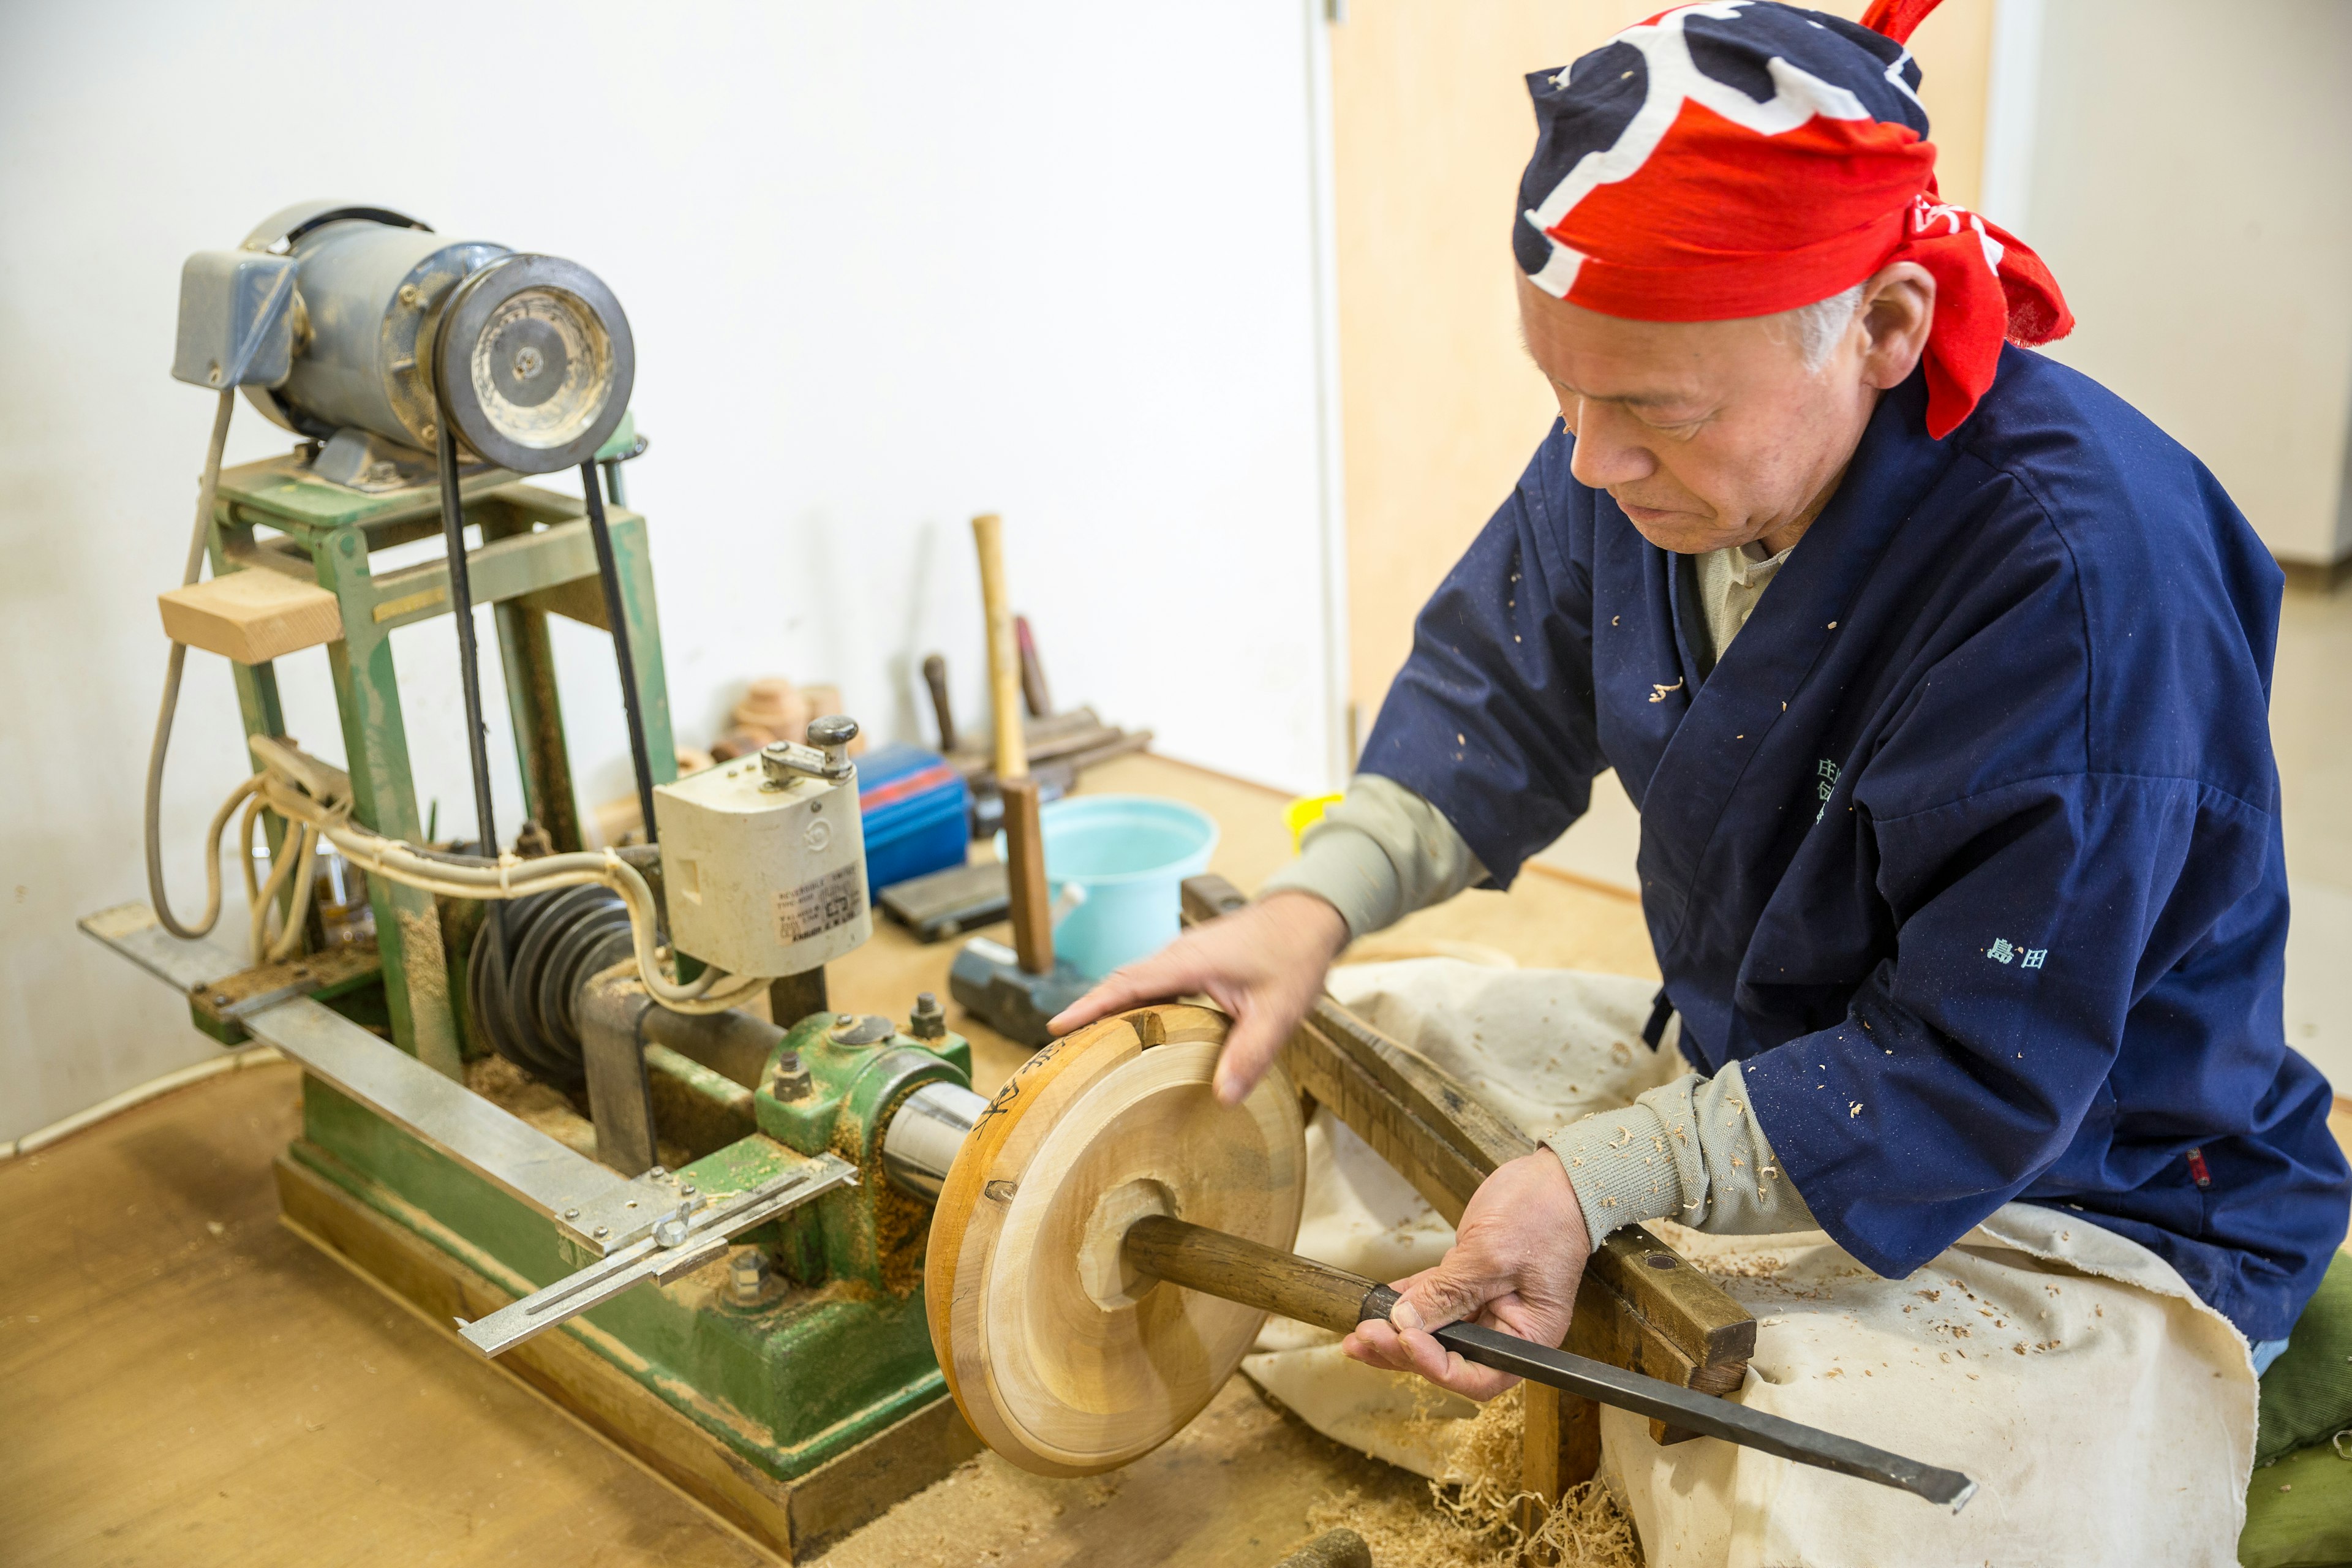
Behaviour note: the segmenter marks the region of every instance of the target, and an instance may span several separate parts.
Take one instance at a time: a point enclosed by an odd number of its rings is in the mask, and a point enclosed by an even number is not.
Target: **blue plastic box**
[[[859,760],[859,795],[870,899],[897,882],[963,864],[967,858],[969,792],[961,775],[940,753],[912,745],[896,743],[874,749]]]

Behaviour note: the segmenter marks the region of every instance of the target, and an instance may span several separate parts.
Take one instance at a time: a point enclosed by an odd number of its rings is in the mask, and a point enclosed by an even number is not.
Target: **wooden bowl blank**
[[[987,1445],[1027,1470],[1055,1476],[1095,1474],[1131,1462],[1181,1429],[1223,1385],[1255,1338],[1265,1313],[1137,1276],[1120,1262],[1118,1238],[1143,1214],[1164,1213],[1287,1250],[1295,1240],[1303,1194],[1303,1131],[1297,1096],[1277,1068],[1239,1108],[1219,1107],[1209,1083],[1230,1020],[1210,1008],[1164,1004],[1108,1019],[1045,1047],[1006,1083],[965,1143],[946,1181],[929,1234],[926,1286],[932,1341],[960,1409]]]

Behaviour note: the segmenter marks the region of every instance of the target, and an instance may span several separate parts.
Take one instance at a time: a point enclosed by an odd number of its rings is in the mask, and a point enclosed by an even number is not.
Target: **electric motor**
[[[258,226],[235,251],[197,253],[184,267],[175,377],[215,389],[238,385],[268,418],[330,446],[319,467],[326,476],[357,483],[381,460],[397,468],[436,446],[444,407],[462,451],[516,473],[546,473],[577,466],[598,449],[625,415],[634,378],[634,343],[620,303],[597,277],[572,262],[478,240],[454,240],[393,209],[316,201],[287,209]],[[370,436],[398,449],[379,453]]]

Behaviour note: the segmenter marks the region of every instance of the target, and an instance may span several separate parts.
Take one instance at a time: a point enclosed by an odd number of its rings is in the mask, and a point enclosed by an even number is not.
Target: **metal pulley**
[[[592,272],[570,261],[478,240],[449,240],[411,216],[383,207],[317,201],[289,208],[259,225],[235,251],[198,252],[184,267],[175,377],[215,389],[236,386],[274,423],[327,444],[315,467],[320,475],[366,489],[422,481],[446,415],[466,456],[520,473],[546,473],[577,466],[594,453],[625,416],[634,380],[634,340],[617,299]]]
[[[440,321],[435,354],[436,389],[460,441],[494,465],[521,473],[544,473],[578,466],[595,453],[625,413],[634,377],[634,350],[626,320],[617,300],[598,278],[573,262],[545,255],[514,254],[495,260],[456,284]]]

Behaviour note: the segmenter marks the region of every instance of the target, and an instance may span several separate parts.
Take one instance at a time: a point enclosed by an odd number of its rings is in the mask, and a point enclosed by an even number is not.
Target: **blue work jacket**
[[[2283,575],[2215,479],[2180,446],[2092,380],[2013,347],[1973,416],[1940,443],[1926,436],[1920,377],[1882,398],[1842,484],[1712,668],[1690,563],[1645,541],[1611,499],[1570,476],[1573,437],[1556,425],[1513,492],[1428,604],[1360,763],[1436,804],[1501,885],[1586,810],[1591,779],[1613,767],[1640,813],[1642,905],[1688,1059],[1708,1074],[1737,1059],[1780,1167],[1832,1238],[1882,1276],[1908,1275],[2011,1198],[2066,1208],[2151,1247],[2253,1341],[2284,1337],[2345,1234],[2352,1176],[2326,1126],[2328,1085],[2283,1037],[2282,976],[2288,900],[2267,700]]]

